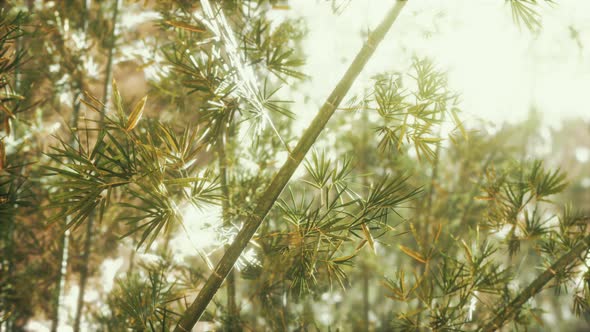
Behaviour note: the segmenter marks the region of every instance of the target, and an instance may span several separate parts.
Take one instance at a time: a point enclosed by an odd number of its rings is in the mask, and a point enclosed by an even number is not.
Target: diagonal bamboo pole
[[[346,94],[359,74],[373,54],[375,50],[399,15],[408,0],[398,0],[380,24],[369,36],[367,40],[340,81],[327,99],[310,125],[305,131],[300,140],[261,197],[254,211],[229,247],[200,291],[197,297],[180,319],[174,331],[177,332],[190,331],[199,319],[226,277],[279,196],[311,147]]]
[[[586,236],[581,242],[561,257],[540,275],[515,298],[507,305],[500,309],[494,318],[481,329],[482,332],[492,332],[501,329],[505,322],[513,318],[520,310],[523,305],[531,298],[540,292],[549,281],[553,279],[557,271],[561,271],[571,264],[582,259],[581,256],[586,256],[585,252],[590,249],[590,236]]]

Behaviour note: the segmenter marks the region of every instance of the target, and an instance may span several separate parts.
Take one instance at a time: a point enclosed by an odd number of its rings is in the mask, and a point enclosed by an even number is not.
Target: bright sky
[[[585,98],[590,92],[590,0],[557,0],[555,6],[541,5],[543,29],[537,36],[519,27],[512,20],[510,5],[503,0],[410,0],[355,85],[357,89],[375,73],[390,70],[406,71],[412,55],[430,57],[442,69],[448,71],[450,88],[462,96],[463,119],[469,122],[476,118],[484,118],[499,123],[506,121],[515,122],[525,119],[532,105],[542,112],[546,123],[553,124],[565,117],[581,116],[590,120],[590,108]],[[304,49],[308,56],[305,72],[312,76],[312,83],[303,87],[311,98],[313,106],[319,106],[342,75],[360,48],[362,41],[360,32],[379,23],[392,4],[392,0],[352,0],[339,16],[332,13],[331,1],[300,0],[291,2],[290,16],[295,12],[308,18],[309,35],[304,42]],[[578,40],[572,39],[570,27],[578,31]],[[314,113],[319,107],[312,107]]]

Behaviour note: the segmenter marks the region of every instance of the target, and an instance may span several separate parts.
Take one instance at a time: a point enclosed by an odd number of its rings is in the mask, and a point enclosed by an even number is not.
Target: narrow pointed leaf
[[[128,119],[125,129],[126,131],[130,131],[134,129],[137,125],[143,113],[147,99],[147,96],[144,96],[135,106],[133,110]]]
[[[405,254],[418,261],[425,264],[427,262],[426,261],[421,254],[405,246],[401,245],[399,245],[400,250],[405,253]]]
[[[374,240],[368,227],[366,224],[367,223],[362,223],[361,226],[366,239],[368,243],[374,254],[376,254],[376,252],[374,244]]]

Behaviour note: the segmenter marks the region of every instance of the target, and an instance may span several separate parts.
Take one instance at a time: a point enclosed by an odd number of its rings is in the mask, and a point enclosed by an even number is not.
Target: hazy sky
[[[499,123],[506,121],[519,121],[525,118],[533,104],[541,111],[547,123],[553,124],[563,117],[581,116],[590,120],[590,108],[586,99],[590,94],[590,0],[558,0],[554,6],[541,5],[543,30],[536,35],[518,27],[512,20],[510,5],[503,0],[410,0],[400,16],[355,85],[357,89],[375,73],[388,70],[407,71],[412,55],[430,57],[442,69],[448,71],[451,90],[461,93],[465,120],[469,122],[476,118],[483,118]],[[299,14],[308,18],[309,33],[304,43],[304,49],[308,56],[305,70],[312,78],[312,83],[304,87],[311,100],[307,105],[320,106],[362,45],[361,31],[378,24],[392,4],[392,0],[351,0],[340,15],[332,14],[331,1],[319,0],[299,0],[291,2],[287,15]],[[577,39],[572,38],[572,28],[578,33]]]

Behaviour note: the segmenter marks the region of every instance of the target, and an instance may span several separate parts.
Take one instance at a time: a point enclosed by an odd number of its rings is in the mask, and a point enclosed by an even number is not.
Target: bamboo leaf
[[[473,262],[473,256],[471,252],[471,250],[468,246],[464,240],[461,240],[461,244],[463,247],[467,256],[469,262]]]
[[[0,103],[0,110],[4,112],[8,117],[13,118],[15,117],[14,113],[3,105],[4,104]]]
[[[163,182],[168,185],[178,185],[189,186],[196,182],[201,181],[206,181],[207,179],[208,178],[198,177],[190,177],[188,178],[167,179]]]
[[[166,20],[165,23],[174,27],[186,30],[193,32],[204,32],[207,31],[203,29],[183,22],[168,20]]]
[[[96,98],[89,93],[88,91],[84,90],[83,93],[86,98],[86,99],[81,98],[80,101],[86,105],[87,107],[96,112],[100,113],[104,110],[105,106],[105,105]]]
[[[374,244],[374,240],[370,231],[366,223],[362,223],[361,226],[366,239],[368,243],[374,254],[376,254],[376,252]]]
[[[468,135],[467,132],[464,127],[462,122],[459,118],[457,114],[458,109],[456,108],[452,108],[450,112],[453,119],[453,121],[456,127],[459,128],[460,131],[462,135],[466,140],[468,139]]]
[[[137,125],[143,113],[147,99],[147,96],[144,96],[135,106],[133,110],[128,119],[125,129],[128,132],[134,129]]]
[[[337,264],[343,264],[347,263],[353,258],[356,256],[356,252],[355,254],[343,256],[335,258],[334,257],[331,261]]]
[[[112,88],[115,105],[119,114],[124,114],[123,104],[122,99],[115,79],[113,79],[112,82]]]
[[[418,261],[425,264],[427,262],[425,258],[419,253],[403,245],[399,245],[400,250],[405,253],[405,254]]]

